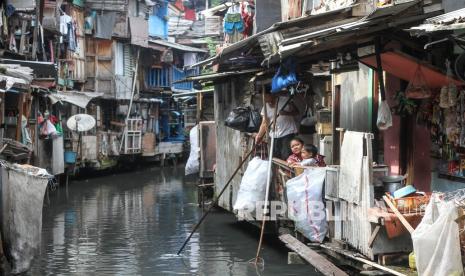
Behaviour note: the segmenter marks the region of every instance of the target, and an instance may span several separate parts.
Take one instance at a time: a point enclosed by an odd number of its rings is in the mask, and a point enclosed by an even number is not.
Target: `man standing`
[[[278,109],[279,115],[276,122],[275,130],[273,133],[273,126],[270,127],[270,137],[274,137],[275,141],[274,142],[273,156],[281,159],[286,160],[291,153],[290,144],[291,140],[294,138],[298,131],[294,118],[294,116],[298,115],[298,111],[294,104],[290,102],[284,107],[290,98],[286,96],[276,96],[266,93],[265,98],[266,108],[263,106],[261,113],[263,119],[258,133],[255,139],[257,144],[261,143],[269,124],[271,124],[275,114],[276,108]]]

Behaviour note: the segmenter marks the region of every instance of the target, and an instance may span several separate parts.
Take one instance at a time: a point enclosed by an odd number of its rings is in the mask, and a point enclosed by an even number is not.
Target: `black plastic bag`
[[[249,120],[248,125],[246,131],[250,133],[257,132],[259,131],[262,120],[262,116],[261,116],[260,112],[249,107]]]
[[[238,130],[242,132],[256,132],[259,130],[261,123],[261,113],[256,110],[250,107],[237,107],[232,110],[228,116],[225,121],[225,125],[234,129]]]
[[[237,107],[232,110],[228,116],[225,121],[225,125],[231,128],[241,131],[246,131],[248,127],[249,121],[250,111],[248,107]]]

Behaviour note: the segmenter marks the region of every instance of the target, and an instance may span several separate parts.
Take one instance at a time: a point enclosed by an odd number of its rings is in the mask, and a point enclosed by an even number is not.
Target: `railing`
[[[147,74],[146,79],[147,85],[151,88],[170,88],[172,83],[172,73],[171,66],[163,66],[165,67],[149,68]]]
[[[169,88],[177,90],[192,91],[193,89],[193,82],[189,82],[173,83],[173,82],[184,79],[189,76],[197,75],[198,70],[197,68],[188,70],[182,70],[174,66],[165,66],[161,68],[149,68],[146,79],[147,85],[151,88]]]

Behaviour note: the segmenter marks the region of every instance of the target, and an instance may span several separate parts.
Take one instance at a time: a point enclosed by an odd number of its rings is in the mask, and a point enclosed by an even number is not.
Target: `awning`
[[[149,47],[151,43],[154,44],[160,45],[168,48],[172,48],[178,50],[186,52],[191,52],[206,53],[209,51],[208,50],[192,47],[164,40],[156,39],[153,39],[149,40]]]
[[[231,71],[218,73],[206,74],[195,76],[190,76],[180,80],[173,82],[174,83],[179,83],[195,81],[201,81],[203,82],[210,81],[221,78],[228,77],[236,75],[249,74],[258,72],[264,70],[261,68],[254,68],[256,69],[251,69],[236,71]]]
[[[53,93],[48,95],[49,99],[51,100],[52,104],[56,104],[58,102],[67,102],[75,105],[82,108],[86,108],[89,102],[94,98],[103,96],[103,93],[89,92],[56,92],[58,93]]]
[[[387,52],[381,54],[381,57],[383,70],[394,76],[395,76],[408,82],[413,79],[418,67],[420,67],[426,82],[429,88],[439,88],[448,84],[448,80],[445,74],[439,69],[408,55],[398,52]],[[363,63],[373,68],[377,68],[376,56],[370,56],[359,60]],[[457,85],[463,85],[464,83],[456,79],[455,81]]]
[[[431,32],[440,31],[450,30],[465,29],[465,8],[437,16],[426,19],[423,24],[411,28],[407,30],[413,35],[420,35]]]

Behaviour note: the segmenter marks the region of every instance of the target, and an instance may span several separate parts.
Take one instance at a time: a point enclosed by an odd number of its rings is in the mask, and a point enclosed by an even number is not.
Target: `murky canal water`
[[[34,275],[310,275],[315,274],[308,265],[287,265],[287,254],[285,248],[269,243],[265,244],[263,252],[265,262],[264,271],[258,271],[247,262],[255,255],[258,232],[253,228],[236,222],[233,216],[223,212],[213,212],[194,236],[180,258],[176,253],[189,232],[200,217],[201,211],[196,205],[196,189],[193,184],[183,183],[183,169],[164,168],[164,170],[151,169],[77,181],[70,183],[67,195],[64,186],[50,195],[50,204],[45,201],[41,250],[29,274]]]

